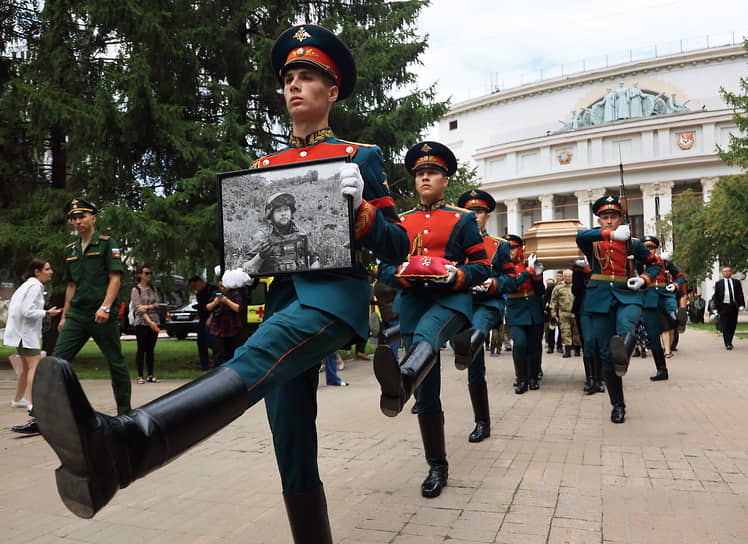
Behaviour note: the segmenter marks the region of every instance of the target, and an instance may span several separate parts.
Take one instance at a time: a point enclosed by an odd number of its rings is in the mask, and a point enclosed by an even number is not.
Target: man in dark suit
[[[725,346],[728,351],[733,349],[732,341],[736,329],[738,312],[745,310],[745,302],[744,295],[740,281],[731,277],[732,275],[732,270],[730,266],[725,266],[722,271],[723,279],[716,282],[713,301],[714,307],[718,310],[722,324],[723,338]]]

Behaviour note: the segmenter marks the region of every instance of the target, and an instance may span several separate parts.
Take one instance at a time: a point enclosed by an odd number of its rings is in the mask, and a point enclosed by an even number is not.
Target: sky
[[[422,57],[423,65],[415,68],[420,89],[436,82],[440,101],[451,97],[452,104],[487,94],[495,87],[505,89],[540,79],[541,69],[544,78],[562,75],[562,65],[565,74],[605,66],[606,58],[610,65],[656,55],[679,52],[682,40],[685,51],[706,47],[708,35],[710,44],[732,42],[748,35],[748,6],[745,0],[666,0],[568,1],[526,0],[522,1],[492,0],[433,0],[419,15],[418,27],[420,35],[429,35],[429,47]]]

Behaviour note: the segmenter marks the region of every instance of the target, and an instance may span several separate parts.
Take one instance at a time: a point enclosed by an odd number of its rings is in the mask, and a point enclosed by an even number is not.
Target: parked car
[[[166,329],[168,336],[180,339],[185,339],[190,332],[197,333],[199,320],[198,319],[197,302],[193,301],[177,309],[167,312],[165,317]]]

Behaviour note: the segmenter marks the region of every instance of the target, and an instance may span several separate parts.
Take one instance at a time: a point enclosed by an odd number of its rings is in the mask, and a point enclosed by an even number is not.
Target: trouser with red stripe
[[[248,388],[248,405],[252,406],[264,397],[284,493],[289,494],[313,490],[321,486],[317,462],[317,440],[316,425],[317,405],[316,396],[320,363],[323,358],[352,341],[354,332],[352,328],[331,314],[300,304],[291,282],[285,282],[273,290],[266,304],[264,321],[244,345],[236,349],[234,357],[224,365],[232,368],[240,374]]]
[[[406,349],[417,342],[426,341],[435,349],[438,354],[441,347],[456,334],[468,326],[469,321],[463,314],[435,303],[422,314],[412,333],[403,335],[403,339]],[[440,399],[440,361],[437,357],[437,361],[416,390],[416,410],[419,415],[442,414],[442,409]],[[401,327],[403,326],[401,318]]]

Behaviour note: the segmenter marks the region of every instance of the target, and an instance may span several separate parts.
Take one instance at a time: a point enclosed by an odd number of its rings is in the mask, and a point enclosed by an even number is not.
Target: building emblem
[[[559,164],[563,165],[568,164],[571,162],[572,157],[572,153],[567,151],[561,151],[557,156]]]
[[[679,147],[684,150],[690,149],[693,145],[695,140],[693,132],[685,132],[679,134],[678,143]]]

